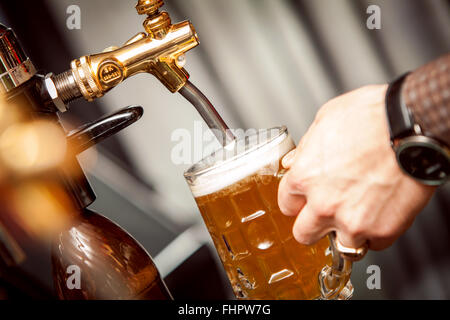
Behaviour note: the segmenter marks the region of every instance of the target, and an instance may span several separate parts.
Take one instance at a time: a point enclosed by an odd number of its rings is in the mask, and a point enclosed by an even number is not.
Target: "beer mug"
[[[312,246],[302,245],[295,240],[292,233],[295,217],[284,216],[278,207],[277,196],[279,181],[285,172],[281,164],[282,157],[296,147],[285,127],[281,127],[254,132],[217,151],[193,166],[184,173],[186,179],[217,250],[235,294],[238,299],[276,300],[281,299],[295,300],[300,299],[349,299],[354,291],[350,281],[351,262],[343,258],[337,250],[333,235],[324,238]]]

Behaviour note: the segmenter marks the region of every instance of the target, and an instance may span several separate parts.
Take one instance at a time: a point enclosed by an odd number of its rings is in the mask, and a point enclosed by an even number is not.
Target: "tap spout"
[[[189,81],[178,91],[179,93],[189,101],[196,109],[200,115],[206,123],[222,146],[226,146],[233,142],[236,138],[225,122],[221,117],[212,104],[204,94],[194,85]]]

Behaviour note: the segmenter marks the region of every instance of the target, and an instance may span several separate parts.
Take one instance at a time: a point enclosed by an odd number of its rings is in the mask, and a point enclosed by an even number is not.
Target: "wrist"
[[[450,175],[450,150],[446,145],[433,137],[425,135],[420,124],[416,121],[412,111],[407,104],[404,98],[404,90],[405,80],[410,76],[407,74],[394,81],[389,87],[386,94],[386,112],[389,126],[391,143],[396,155],[397,161],[401,169],[407,174],[423,184],[435,186],[443,184],[447,181]]]

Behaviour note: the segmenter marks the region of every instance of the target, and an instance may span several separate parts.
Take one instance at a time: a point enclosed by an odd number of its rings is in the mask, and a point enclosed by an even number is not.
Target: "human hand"
[[[361,88],[331,100],[320,109],[315,120],[295,150],[284,157],[282,165],[289,170],[279,184],[278,201],[282,213],[291,216],[297,216],[293,229],[294,238],[301,243],[309,245],[315,243],[331,231],[336,231],[337,238],[343,246],[356,248],[361,247],[367,241],[370,249],[381,250],[388,247],[411,226],[416,216],[431,198],[435,188],[423,185],[403,173],[397,163],[395,154],[390,145],[389,131],[385,111],[385,96],[388,85],[375,85]]]

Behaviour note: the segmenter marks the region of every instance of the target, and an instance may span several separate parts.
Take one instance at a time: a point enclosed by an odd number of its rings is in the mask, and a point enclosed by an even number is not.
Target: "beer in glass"
[[[292,231],[295,218],[286,216],[281,213],[277,201],[277,194],[279,182],[284,171],[281,166],[281,160],[284,155],[296,147],[286,129],[282,127],[255,132],[212,154],[186,171],[185,176],[228,276],[237,299],[318,299],[322,298],[318,277],[323,268],[332,263],[329,238],[324,238],[314,245],[308,246],[298,243],[293,237]],[[347,278],[340,288],[344,287],[348,280]]]

